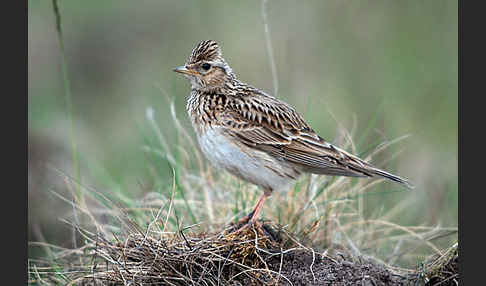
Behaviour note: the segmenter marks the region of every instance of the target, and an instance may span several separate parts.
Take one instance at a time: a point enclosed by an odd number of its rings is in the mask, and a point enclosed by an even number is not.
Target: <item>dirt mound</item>
[[[393,274],[388,270],[383,267],[368,261],[354,261],[346,260],[342,258],[338,260],[327,257],[304,250],[299,250],[288,254],[282,262],[281,270],[280,274],[289,280],[280,279],[279,285],[377,285],[404,285],[404,278]],[[274,257],[268,264],[269,269],[278,272],[280,269],[280,262],[278,257]],[[241,285],[247,285],[250,279]],[[265,281],[266,285],[271,281]]]
[[[384,267],[359,258],[352,258],[347,255],[336,253],[332,255],[317,252],[304,246],[292,236],[274,224],[266,224],[262,227],[250,227],[238,232],[234,231],[236,227],[226,229],[219,233],[206,233],[192,234],[180,232],[155,236],[140,233],[128,235],[125,239],[112,242],[99,237],[84,247],[81,257],[87,264],[83,267],[73,268],[65,273],[73,273],[69,280],[74,285],[233,285],[406,285],[405,278]],[[80,260],[79,250],[71,262]]]

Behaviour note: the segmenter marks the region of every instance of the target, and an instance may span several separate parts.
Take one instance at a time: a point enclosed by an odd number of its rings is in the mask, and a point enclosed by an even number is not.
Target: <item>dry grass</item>
[[[156,236],[135,232],[128,235],[122,240],[108,240],[100,236],[81,230],[88,242],[81,249],[60,251],[55,260],[63,265],[62,271],[57,270],[48,263],[43,267],[41,263],[33,267],[31,283],[51,285],[226,285],[322,285],[322,283],[337,283],[341,285],[354,285],[372,281],[376,285],[402,285],[406,278],[367,261],[354,261],[344,253],[331,257],[327,252],[319,253],[302,245],[298,240],[279,226],[265,221],[262,228],[248,228],[240,232],[234,231],[237,226],[227,228],[218,233],[192,233],[187,229],[172,233],[160,233]]]
[[[50,256],[44,261],[31,260],[29,270],[31,282],[39,285],[93,283],[104,281],[102,285],[128,285],[130,280],[137,285],[237,285],[235,281],[245,284],[251,282],[259,285],[277,281],[294,285],[291,279],[282,274],[282,267],[293,263],[292,253],[300,251],[311,258],[310,264],[316,267],[343,265],[336,261],[337,253],[344,254],[355,268],[348,268],[358,274],[363,272],[356,261],[373,261],[388,280],[394,275],[414,274],[418,259],[425,253],[443,257],[445,253],[433,243],[436,238],[456,233],[458,229],[421,226],[402,226],[391,222],[392,218],[400,215],[411,201],[404,201],[391,210],[375,212],[371,217],[364,217],[364,197],[375,193],[382,180],[353,180],[343,177],[305,176],[287,193],[275,193],[264,207],[263,217],[276,221],[271,228],[281,230],[275,239],[255,230],[236,235],[227,232],[230,224],[250,211],[260,194],[256,187],[242,182],[226,173],[214,174],[206,164],[190,134],[177,119],[174,106],[164,90],[159,88],[167,97],[175,129],[175,137],[168,140],[159,127],[153,109],[147,109],[147,118],[153,137],[147,136],[144,148],[151,163],[149,168],[153,181],[153,190],[139,200],[129,199],[116,191],[108,199],[106,194],[84,185],[80,186],[64,173],[68,187],[74,191],[76,185],[83,190],[83,204],[77,204],[68,199],[57,195],[73,206],[73,215],[65,220],[81,236],[75,241],[82,241],[82,247],[69,250],[42,243],[36,244],[50,250]],[[343,129],[342,138],[336,143],[345,148],[354,149],[351,132]],[[173,174],[171,182],[165,182],[159,172],[161,161],[169,164]],[[369,160],[402,138],[389,142],[385,142],[373,150],[365,159]],[[309,280],[314,282],[315,272],[299,269]],[[330,273],[340,268],[322,270]],[[310,270],[305,263],[296,263]],[[167,143],[177,141],[178,145]],[[373,278],[376,284],[379,279]]]
[[[434,286],[440,285],[447,286],[452,286],[459,285],[459,262],[458,243],[456,243],[448,249],[441,255],[432,255],[419,269],[409,280],[418,283]]]

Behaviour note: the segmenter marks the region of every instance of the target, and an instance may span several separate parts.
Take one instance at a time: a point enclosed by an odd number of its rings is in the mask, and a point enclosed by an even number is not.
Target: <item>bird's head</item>
[[[192,90],[193,89],[205,89],[218,88],[231,77],[234,77],[232,70],[223,58],[221,50],[217,43],[211,40],[206,40],[199,43],[193,50],[188,60],[185,65],[175,68],[174,71],[182,74],[190,80]]]

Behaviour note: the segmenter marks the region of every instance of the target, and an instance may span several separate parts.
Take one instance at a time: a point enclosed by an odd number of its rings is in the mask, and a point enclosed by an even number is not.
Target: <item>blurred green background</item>
[[[341,136],[340,128],[352,129],[358,155],[378,144],[408,134],[412,135],[388,149],[377,161],[392,157],[382,168],[410,179],[417,186],[414,192],[370,198],[369,205],[390,208],[403,199],[413,200],[412,208],[405,209],[397,222],[403,225],[437,225],[454,227],[458,226],[458,18],[457,1],[443,0],[417,1],[274,1],[268,1],[266,7],[279,83],[278,97],[293,105],[322,137],[332,141]],[[172,72],[172,68],[184,63],[195,44],[204,39],[215,39],[222,47],[224,56],[240,79],[269,93],[273,92],[271,68],[266,47],[260,1],[150,1],[64,0],[59,3],[62,17],[67,61],[72,90],[74,130],[80,158],[82,182],[101,191],[123,190],[130,197],[139,197],[150,190],[146,153],[142,149],[143,144],[142,133],[147,127],[145,112],[148,106],[154,107],[156,119],[169,135],[174,131],[167,102],[158,87],[165,89],[175,100],[177,113],[184,126],[191,127],[185,112],[185,100],[189,93],[189,84],[186,79]],[[50,189],[66,194],[64,180],[50,166],[72,175],[71,148],[68,117],[62,79],[61,61],[51,1],[32,1],[28,1],[28,111],[29,187],[28,191],[29,241],[47,240],[52,243],[70,246],[71,229],[59,220],[73,210],[70,206],[52,195]],[[37,255],[37,250],[29,250],[29,256]]]

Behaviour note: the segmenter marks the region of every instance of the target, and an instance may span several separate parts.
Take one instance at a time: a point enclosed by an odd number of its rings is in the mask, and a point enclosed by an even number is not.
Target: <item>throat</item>
[[[205,92],[200,89],[193,89],[187,102],[186,109],[190,119],[193,127],[199,136],[215,119],[215,115],[210,99],[211,95]]]

